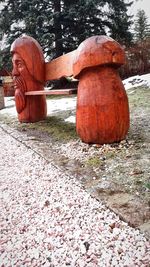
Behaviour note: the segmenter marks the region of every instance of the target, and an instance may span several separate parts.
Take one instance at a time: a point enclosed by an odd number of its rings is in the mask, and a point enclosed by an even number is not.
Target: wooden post
[[[118,73],[117,68],[125,62],[125,57],[124,52],[119,44],[109,37],[103,36],[95,36],[86,40],[78,47],[73,67],[74,76],[78,78],[79,82],[77,100],[76,125],[77,132],[82,140],[87,143],[95,143],[100,144],[117,142],[124,139],[128,131],[129,125],[129,109],[127,96],[123,85]]]
[[[4,91],[4,95],[5,97],[14,96],[14,92],[13,81],[11,76],[4,76],[3,79],[3,83],[2,81]]]
[[[4,100],[4,92],[1,80],[0,82],[0,109],[3,109],[5,107]]]
[[[46,95],[26,96],[25,94],[26,92],[33,91],[44,90],[45,74],[45,63],[43,53],[41,48],[37,41],[31,37],[27,36],[23,36],[15,40],[11,47],[12,59],[13,65],[13,69],[12,73],[14,85],[15,93],[15,97],[16,107],[18,114],[18,118],[20,122],[34,122],[42,120],[46,118],[47,109],[46,106]]]

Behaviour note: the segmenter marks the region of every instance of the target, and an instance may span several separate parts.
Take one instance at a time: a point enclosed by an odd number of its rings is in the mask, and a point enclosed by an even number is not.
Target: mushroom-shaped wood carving
[[[117,142],[124,139],[128,131],[129,125],[129,114],[128,99],[124,87],[117,70],[125,61],[125,55],[123,50],[119,44],[111,38],[106,36],[94,36],[87,39],[79,46],[75,55],[73,66],[73,76],[79,79],[79,81],[77,101],[76,124],[77,133],[84,142],[89,143],[95,143],[100,144]]]
[[[46,104],[46,98],[44,95],[32,96],[26,96],[25,93],[31,91],[35,91],[44,90],[45,74],[45,63],[43,53],[41,48],[37,41],[31,37],[27,36],[23,36],[16,39],[13,43],[11,47],[12,58],[13,68],[12,74],[14,83],[15,93],[15,99],[16,107],[18,114],[18,118],[20,122],[34,122],[45,119],[47,111]]]

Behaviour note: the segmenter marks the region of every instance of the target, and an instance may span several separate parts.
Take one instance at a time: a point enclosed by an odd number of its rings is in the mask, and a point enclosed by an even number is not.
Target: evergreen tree
[[[148,18],[147,18],[144,10],[138,10],[136,17],[134,30],[135,32],[134,37],[135,35],[135,40],[138,41],[143,41],[147,39],[149,36],[150,38],[150,24],[148,24]]]
[[[91,36],[105,34],[109,31],[111,36],[122,43],[126,40],[126,42],[130,42],[131,37],[129,31],[130,19],[126,14],[128,5],[122,0],[42,0],[7,0],[7,3],[2,9],[1,14],[0,28],[3,33],[7,34],[7,39],[9,47],[6,49],[9,51],[10,44],[19,36],[24,33],[34,37],[41,45],[44,50],[45,55],[50,59],[57,57],[67,52],[74,50],[82,41]],[[8,60],[5,54],[5,61]],[[0,2],[6,2],[4,0]]]
[[[52,7],[51,3],[47,0],[41,2],[40,0],[7,0],[7,6],[6,4],[1,12],[2,22],[0,26],[3,32],[7,33],[7,39],[9,44],[11,44],[16,38],[22,34],[26,34],[30,35],[39,41],[44,49],[45,53],[46,51],[47,53],[48,47],[51,47],[53,41],[52,40],[53,25],[52,24]],[[48,41],[44,42],[44,40],[45,39]]]
[[[0,69],[2,69],[2,57],[0,56]],[[2,54],[1,47],[0,48],[0,55]]]
[[[124,44],[128,47],[131,43],[133,37],[131,32],[130,31],[130,27],[132,23],[132,16],[130,16],[127,14],[128,8],[132,5],[133,1],[131,2],[127,2],[123,0],[110,0],[109,3],[108,22],[109,32],[110,36],[122,44]]]
[[[105,4],[105,1],[101,0],[102,1],[94,0],[87,0],[69,1],[65,0],[64,2],[63,15],[63,25],[64,46],[65,52],[67,52],[71,49],[71,50],[76,48],[79,44],[87,38],[96,35],[106,34],[105,29],[105,24],[103,20],[104,14],[105,14],[103,8]]]

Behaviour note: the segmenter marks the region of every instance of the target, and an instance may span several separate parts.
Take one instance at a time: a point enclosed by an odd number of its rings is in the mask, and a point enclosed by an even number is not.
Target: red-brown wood
[[[109,37],[105,36],[101,35],[103,36],[94,36],[87,39],[79,45],[78,49],[77,49],[74,57],[73,68],[73,74],[76,78],[80,74],[82,70],[86,68],[93,67],[101,65],[111,65],[115,67],[116,68],[120,66],[125,63],[125,55],[124,51],[121,47],[118,42]]]
[[[4,91],[4,96],[6,97],[10,96],[14,96],[14,90],[13,81],[11,76],[6,76],[4,77],[3,78],[2,83]]]
[[[44,90],[45,74],[45,65],[43,53],[41,48],[39,44],[31,37],[27,36],[23,36],[15,40],[11,47],[13,67],[12,73],[15,91],[15,99],[16,107],[18,114],[18,118],[20,122],[34,122],[42,120],[46,118],[47,109],[46,106],[46,99],[45,95],[37,95],[33,97],[29,97],[25,95],[26,92],[33,91],[40,91]]]
[[[117,142],[124,139],[129,129],[129,109],[127,96],[124,87],[117,71],[117,68],[125,61],[124,52],[118,43],[112,39],[104,36],[96,36],[86,40],[86,41],[81,44],[77,50],[77,54],[75,59],[73,68],[74,72],[74,76],[79,78],[79,82],[77,100],[76,125],[77,132],[82,140],[87,143],[95,143],[100,144]]]
[[[88,69],[84,71],[80,77],[80,81],[78,89],[77,101],[76,122],[76,126],[77,132],[82,140],[87,143],[95,143],[99,144],[110,143],[116,142],[124,139],[127,133],[129,126],[129,121],[128,102],[125,90],[118,74],[117,71],[112,68],[106,67],[98,67],[92,70]]]
[[[25,93],[25,95],[31,96],[32,95],[70,95],[75,94],[77,93],[77,89],[73,88],[74,89],[62,89],[50,90],[34,91],[30,91]]]
[[[71,94],[75,92],[71,90],[60,90],[44,91],[44,81],[56,79],[67,76],[73,76],[79,80],[79,84],[77,102],[76,127],[78,133],[81,139],[87,143],[98,143],[100,144],[116,142],[125,138],[129,127],[129,112],[127,96],[120,78],[116,69],[125,62],[125,53],[119,44],[111,38],[104,36],[94,36],[84,41],[77,49],[50,62],[45,63],[41,47],[33,38],[27,36],[19,38],[12,44],[11,49],[13,56],[13,76],[15,88],[15,99],[19,120],[22,122],[34,122],[46,118],[46,100],[45,95],[50,94]]]
[[[45,69],[45,80],[47,81],[52,80],[59,79],[63,77],[65,77],[72,76],[73,74],[73,68],[72,70],[73,64],[73,59],[76,52],[76,50],[70,52],[55,59],[47,63],[46,62]]]

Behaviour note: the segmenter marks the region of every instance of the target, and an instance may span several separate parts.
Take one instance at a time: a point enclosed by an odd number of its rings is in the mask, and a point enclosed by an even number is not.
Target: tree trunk
[[[54,3],[54,27],[55,31],[54,29],[55,35],[55,57],[58,57],[62,55],[63,53],[62,35],[62,26],[60,21],[61,11],[61,1],[59,0],[55,0]]]

